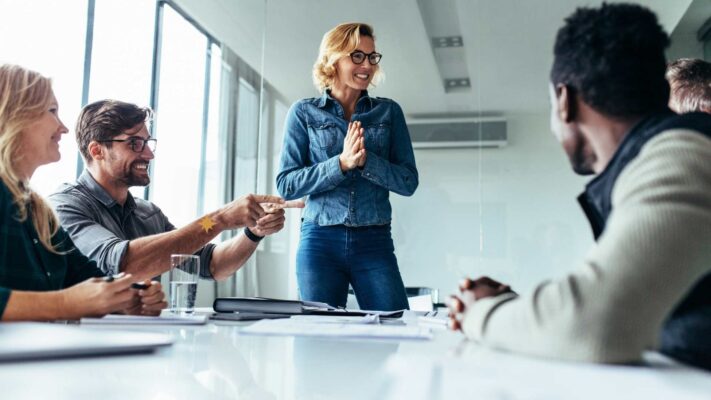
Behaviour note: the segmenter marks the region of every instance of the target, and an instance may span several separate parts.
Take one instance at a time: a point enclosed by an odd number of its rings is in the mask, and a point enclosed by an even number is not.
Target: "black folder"
[[[399,318],[403,315],[403,310],[387,312],[379,311],[355,311],[335,308],[323,303],[307,302],[295,300],[287,300],[253,297],[228,297],[224,298],[216,298],[213,304],[214,311],[218,313],[272,314],[278,314],[286,316],[295,315],[317,315],[340,316],[363,316],[377,314],[382,318]]]

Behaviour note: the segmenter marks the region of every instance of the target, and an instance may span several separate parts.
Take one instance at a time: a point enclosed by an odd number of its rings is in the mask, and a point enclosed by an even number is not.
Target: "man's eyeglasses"
[[[349,54],[351,59],[354,64],[361,64],[365,61],[366,57],[371,65],[377,65],[380,61],[382,57],[382,54],[376,52],[368,53],[367,54],[359,50],[357,50]]]
[[[107,142],[128,142],[129,146],[134,152],[139,153],[143,152],[146,146],[154,153],[156,149],[157,139],[151,138],[146,139],[138,137],[132,137],[124,139],[110,139],[97,141],[102,143]]]

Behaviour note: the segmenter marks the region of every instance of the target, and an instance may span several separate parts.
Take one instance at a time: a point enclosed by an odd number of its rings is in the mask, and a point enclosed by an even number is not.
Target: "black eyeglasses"
[[[117,139],[103,140],[97,141],[102,143],[107,142],[128,142],[129,146],[134,152],[139,153],[143,152],[146,146],[154,153],[156,149],[157,139],[151,138],[146,139],[138,137],[132,137],[125,139]]]
[[[365,61],[366,57],[371,65],[377,65],[380,61],[382,57],[382,54],[375,52],[369,53],[365,53],[359,50],[357,50],[351,53],[350,52],[350,57],[353,63],[357,64],[361,64]]]

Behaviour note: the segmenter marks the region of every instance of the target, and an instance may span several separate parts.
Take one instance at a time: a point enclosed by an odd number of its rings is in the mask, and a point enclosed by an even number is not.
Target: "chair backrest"
[[[435,289],[427,287],[405,287],[407,297],[409,297],[425,295],[429,295],[433,297],[433,303],[438,301],[438,291]]]
[[[405,290],[408,298],[419,296],[429,295],[434,309],[438,307],[445,306],[441,303],[439,303],[439,294],[438,289],[427,287],[406,287]],[[349,301],[351,304],[351,307],[346,307],[349,308],[353,307],[352,305],[357,303],[355,300],[353,288],[349,286]]]

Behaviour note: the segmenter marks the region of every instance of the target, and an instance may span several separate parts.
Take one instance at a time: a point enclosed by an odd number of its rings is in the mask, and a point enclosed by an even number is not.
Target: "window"
[[[236,159],[234,168],[234,196],[235,198],[255,191],[256,185],[257,151],[257,137],[259,126],[259,100],[258,95],[253,86],[243,79],[239,80],[237,119],[237,135],[235,149]]]
[[[150,0],[135,0],[128,3],[124,0],[102,0],[95,3],[91,67],[88,103],[105,99],[113,99],[145,106],[149,105],[153,56],[153,41],[155,26],[155,2]],[[143,197],[144,187],[134,187],[130,189],[134,196]]]
[[[51,0],[36,0],[29,2],[16,2],[9,0],[0,0],[0,42],[0,63],[18,64],[52,78],[54,91],[59,103],[59,116],[69,129],[69,133],[63,137],[60,143],[61,160],[48,166],[40,167],[32,177],[31,184],[39,193],[46,196],[52,193],[60,183],[74,180],[76,172],[77,148],[73,128],[80,109],[83,83],[84,57],[86,29],[87,1],[60,2]]]
[[[127,2],[123,0],[102,0],[96,2],[94,20],[89,102],[105,99],[114,99],[145,106],[149,104],[150,96],[153,43],[155,15],[155,1],[142,0]]]
[[[208,112],[204,162],[203,199],[202,206],[198,213],[203,213],[215,210],[221,206],[223,202],[224,184],[221,184],[225,178],[222,170],[220,138],[220,96],[221,74],[222,66],[221,59],[222,55],[219,46],[212,43],[210,57],[210,78]]]
[[[154,163],[153,176],[150,192],[152,201],[157,204],[176,226],[182,226],[195,219],[198,209],[198,194],[203,128],[203,120],[206,68],[207,37],[170,7],[163,6],[163,14],[161,53],[155,121],[153,131],[159,143]]]

